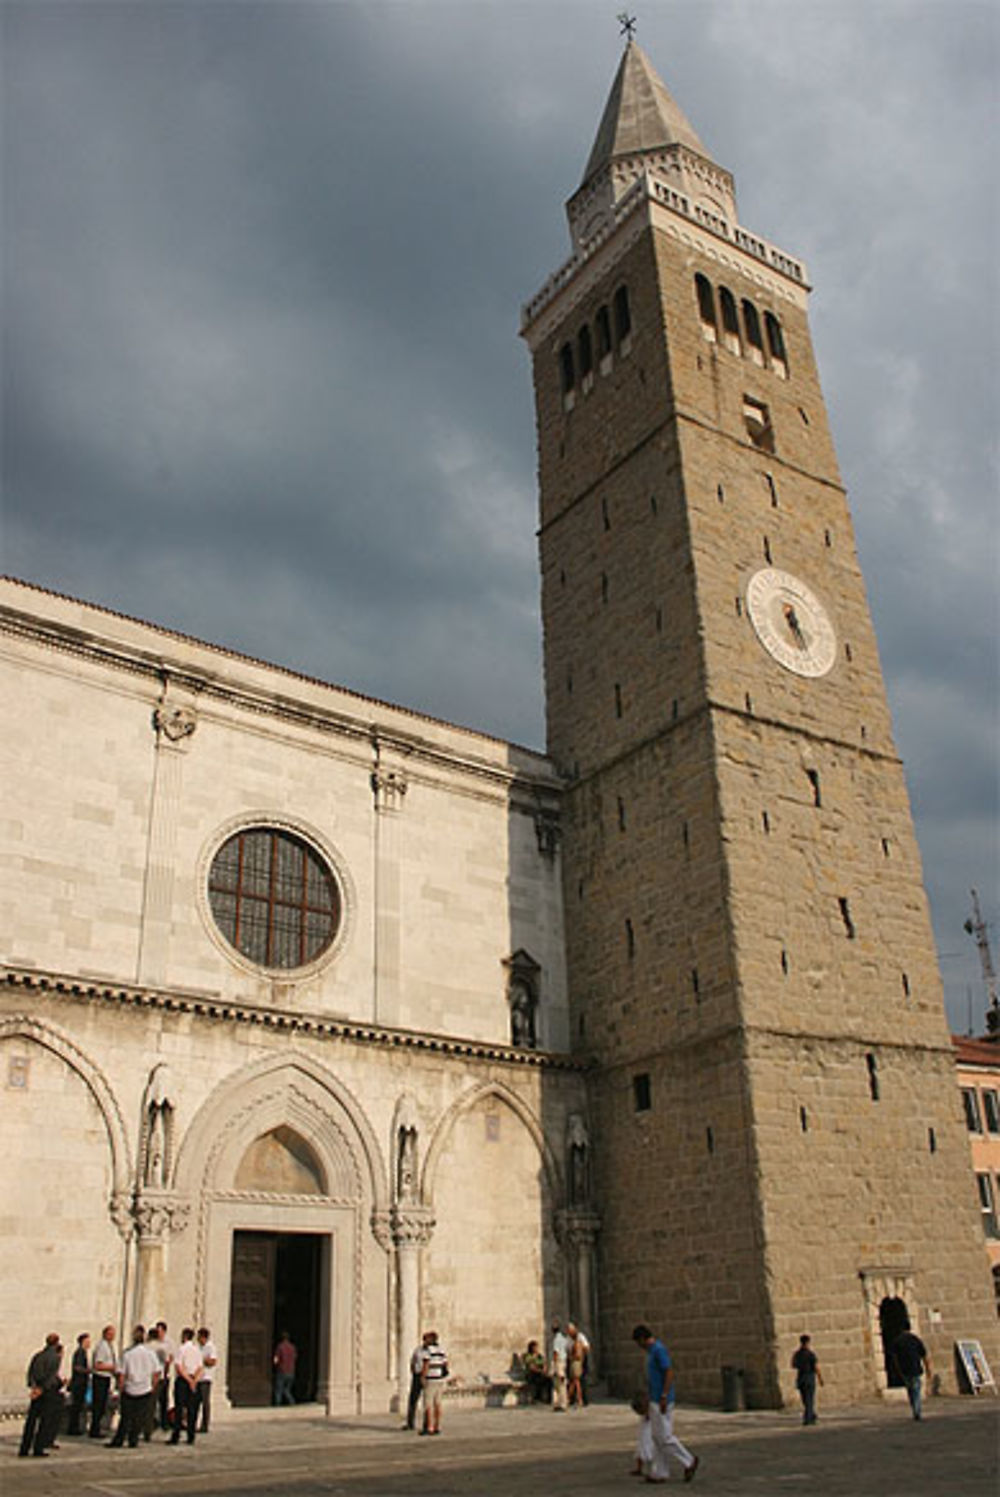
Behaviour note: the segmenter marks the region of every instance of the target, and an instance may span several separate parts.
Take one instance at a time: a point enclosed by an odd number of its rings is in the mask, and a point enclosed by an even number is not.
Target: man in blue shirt
[[[684,1468],[684,1481],[694,1479],[700,1460],[688,1450],[673,1433],[673,1415],[676,1398],[673,1369],[668,1350],[646,1325],[638,1325],[633,1332],[633,1338],[645,1351],[649,1408],[648,1419],[642,1422],[637,1457],[638,1466],[647,1465],[646,1480],[653,1483],[665,1482],[669,1476],[669,1454],[673,1454]]]

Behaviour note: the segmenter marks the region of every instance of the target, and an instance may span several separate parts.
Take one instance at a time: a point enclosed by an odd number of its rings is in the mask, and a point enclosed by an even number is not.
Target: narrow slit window
[[[621,832],[626,831],[626,813],[625,804],[622,798],[618,796],[617,801],[618,827]]]
[[[634,928],[630,918],[626,918],[625,923],[627,957],[631,960],[635,957],[635,937]]]
[[[808,1116],[806,1106],[800,1106],[799,1111],[799,1115],[801,1131],[805,1134],[808,1130]]]
[[[651,1085],[649,1073],[644,1073],[633,1076],[633,1090],[634,1108],[636,1112],[647,1111],[651,1109]]]
[[[814,806],[818,808],[822,806],[820,779],[819,771],[812,769],[806,769],[806,775],[812,789],[813,801]]]
[[[856,928],[851,913],[848,899],[845,897],[839,897],[838,902],[840,913],[848,940],[853,940],[856,936]]]
[[[936,1153],[937,1148],[935,1128],[932,1126],[928,1128],[928,1140],[929,1152],[932,1154]]]
[[[873,1053],[867,1053],[866,1058],[866,1064],[868,1075],[868,1083],[871,1100],[878,1102],[880,1098],[880,1090],[877,1059]]]
[[[623,714],[623,707],[621,685],[615,682],[614,689],[615,713],[617,718],[621,718]]]

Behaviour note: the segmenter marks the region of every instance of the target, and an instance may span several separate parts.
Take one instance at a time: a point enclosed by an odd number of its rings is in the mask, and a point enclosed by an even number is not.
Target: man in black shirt
[[[914,1419],[918,1421],[922,1419],[922,1376],[924,1372],[930,1374],[930,1361],[925,1345],[917,1335],[908,1328],[891,1344],[890,1353],[893,1363],[904,1382]]]
[[[796,1384],[803,1406],[803,1425],[810,1425],[816,1423],[815,1398],[817,1383],[821,1385],[823,1381],[817,1357],[811,1348],[809,1334],[801,1334],[799,1347],[792,1357],[791,1366],[797,1372]]]
[[[54,1440],[62,1402],[62,1379],[59,1372],[62,1356],[59,1334],[51,1331],[46,1338],[45,1346],[32,1356],[27,1373],[29,1402],[19,1454],[22,1458],[27,1456],[44,1457],[48,1453],[46,1447]]]

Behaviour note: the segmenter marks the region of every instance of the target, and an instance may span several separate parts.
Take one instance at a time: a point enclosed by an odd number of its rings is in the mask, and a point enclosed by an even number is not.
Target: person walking
[[[47,1457],[49,1447],[54,1440],[62,1403],[62,1379],[60,1372],[62,1349],[58,1332],[49,1332],[43,1347],[32,1356],[26,1374],[29,1402],[18,1456]]]
[[[552,1410],[558,1412],[567,1411],[567,1363],[569,1347],[568,1338],[562,1330],[560,1321],[556,1318],[552,1323],[552,1337],[550,1359],[550,1374],[552,1386]]]
[[[276,1406],[295,1404],[293,1390],[298,1352],[287,1330],[283,1330],[273,1353],[272,1362],[274,1372],[273,1381],[272,1404]]]
[[[107,1443],[108,1448],[122,1448],[127,1438],[129,1449],[135,1449],[140,1436],[145,1430],[151,1404],[155,1398],[160,1375],[160,1365],[156,1352],[147,1342],[145,1328],[141,1324],[133,1330],[133,1343],[123,1355],[119,1377],[121,1405],[117,1427],[114,1436]]]
[[[646,1369],[648,1400],[648,1425],[639,1426],[648,1428],[649,1444],[644,1444],[641,1437],[637,1451],[636,1474],[642,1473],[644,1463],[648,1465],[644,1478],[650,1483],[662,1483],[669,1479],[669,1455],[673,1455],[684,1468],[684,1481],[693,1480],[700,1463],[698,1457],[690,1452],[673,1433],[673,1422],[676,1394],[673,1366],[667,1348],[646,1325],[640,1324],[633,1330],[633,1339],[646,1353]]]
[[[176,1445],[180,1442],[182,1426],[186,1429],[187,1443],[192,1446],[195,1442],[201,1395],[201,1381],[203,1373],[203,1362],[201,1350],[196,1342],[194,1328],[185,1326],[181,1334],[181,1343],[174,1356],[175,1375],[174,1384],[174,1418],[173,1429],[168,1443]]]
[[[102,1435],[102,1425],[109,1400],[112,1384],[118,1373],[118,1363],[115,1345],[116,1327],[107,1324],[103,1329],[92,1360],[91,1377],[92,1404],[90,1426],[88,1433],[90,1438],[99,1439]]]
[[[89,1333],[84,1332],[77,1335],[77,1344],[72,1357],[70,1384],[70,1410],[67,1432],[68,1436],[79,1436],[83,1434],[82,1426],[87,1392],[90,1382],[89,1352],[91,1341]]]
[[[925,1372],[929,1375],[931,1370],[930,1359],[923,1341],[908,1327],[894,1340],[890,1348],[890,1357],[905,1385],[913,1418],[917,1421],[922,1421],[922,1378]]]
[[[201,1415],[199,1433],[206,1434],[210,1431],[211,1397],[215,1373],[218,1363],[217,1348],[211,1338],[211,1331],[206,1327],[201,1327],[197,1333],[197,1340],[201,1351],[203,1368],[200,1386],[200,1401]]]
[[[447,1354],[441,1345],[436,1331],[428,1331],[425,1336],[426,1348],[422,1370],[423,1398],[424,1402],[422,1435],[438,1435],[440,1431],[442,1394],[445,1380],[449,1373]]]
[[[811,1425],[817,1422],[815,1403],[817,1383],[822,1386],[823,1380],[817,1357],[811,1346],[810,1335],[801,1334],[799,1346],[791,1360],[791,1366],[796,1372],[796,1384],[803,1406],[802,1424]]]

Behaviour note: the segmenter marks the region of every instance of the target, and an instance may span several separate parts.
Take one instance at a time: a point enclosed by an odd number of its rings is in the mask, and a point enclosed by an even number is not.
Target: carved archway
[[[0,1042],[21,1038],[45,1048],[57,1056],[78,1075],[90,1093],[101,1116],[107,1133],[112,1165],[112,1215],[121,1229],[120,1218],[133,1183],[133,1168],[127,1133],[121,1111],[110,1085],[97,1065],[63,1033],[50,1025],[25,1015],[13,1015],[0,1022]]]

